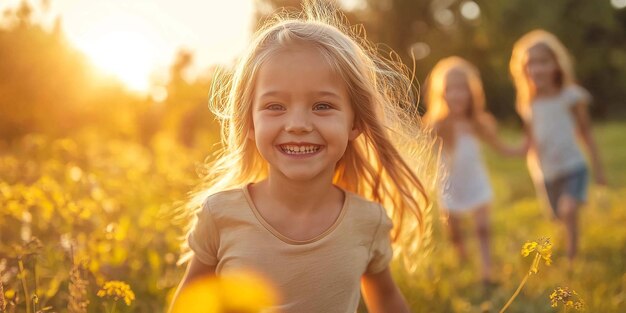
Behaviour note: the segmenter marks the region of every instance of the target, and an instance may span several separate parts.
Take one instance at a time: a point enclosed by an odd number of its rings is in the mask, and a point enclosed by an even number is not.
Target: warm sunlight
[[[149,41],[147,36],[138,32],[120,30],[111,30],[91,37],[85,38],[83,42],[78,42],[79,48],[85,52],[95,65],[106,73],[112,74],[118,78],[132,90],[137,91],[146,91],[149,87],[149,77],[155,65],[156,44]]]
[[[252,19],[252,0],[223,1],[215,0],[199,2],[195,1],[141,0],[128,1],[118,0],[99,1],[93,0],[58,0],[51,2],[52,9],[62,17],[64,31],[72,44],[85,53],[96,67],[122,81],[129,89],[143,93],[147,92],[155,77],[162,77],[168,73],[167,69],[180,49],[190,50],[194,54],[193,75],[201,74],[202,70],[215,63],[224,63],[233,60],[246,44]]]

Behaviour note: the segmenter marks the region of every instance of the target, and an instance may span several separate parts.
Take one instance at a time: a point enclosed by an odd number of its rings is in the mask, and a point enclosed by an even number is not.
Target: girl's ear
[[[254,141],[255,141],[255,131],[253,126],[250,126],[247,132],[247,134],[246,136],[249,140]]]
[[[361,129],[355,126],[353,126],[349,133],[349,138],[347,138],[351,141],[354,140],[362,133]]]

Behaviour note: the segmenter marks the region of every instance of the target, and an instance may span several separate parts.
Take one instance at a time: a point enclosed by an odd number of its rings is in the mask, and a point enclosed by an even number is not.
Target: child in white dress
[[[480,140],[485,141],[501,153],[507,155],[521,155],[525,147],[511,148],[502,143],[496,135],[496,123],[492,115],[485,111],[484,93],[478,70],[470,63],[459,57],[450,57],[439,61],[430,73],[426,98],[428,110],[424,119],[431,124],[443,147],[442,161],[444,172],[442,183],[439,189],[439,203],[444,212],[448,213],[447,219],[452,241],[462,261],[467,258],[460,225],[462,217],[468,213],[474,215],[477,235],[480,243],[480,253],[482,261],[481,277],[484,284],[490,284],[491,263],[489,242],[490,238],[489,214],[493,193],[480,150]]]

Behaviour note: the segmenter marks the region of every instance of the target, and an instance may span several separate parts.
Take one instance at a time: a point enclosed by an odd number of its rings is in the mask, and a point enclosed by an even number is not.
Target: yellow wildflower
[[[255,313],[276,304],[276,295],[274,291],[267,282],[257,275],[247,272],[239,272],[237,273],[231,273],[220,276],[209,276],[200,278],[195,280],[182,289],[172,308],[172,313],[221,313],[228,312]]]
[[[532,241],[534,242],[528,242],[524,244],[521,252],[522,256],[526,257],[527,256],[535,250],[538,244],[539,243]]]
[[[552,243],[551,243],[549,238],[543,238],[539,244],[537,248],[537,251],[545,261],[546,265],[550,265],[552,262],[551,258],[552,248]]]
[[[222,276],[220,280],[221,298],[222,302],[229,312],[257,312],[264,308],[272,305],[275,301],[276,296],[273,291],[269,288],[269,284],[259,276],[244,272],[230,273]]]
[[[219,298],[218,294],[219,288],[215,279],[209,278],[199,278],[186,285],[180,292],[171,310],[172,313],[220,313],[221,311]]]
[[[104,283],[102,288],[98,291],[97,296],[102,298],[106,297],[113,298],[115,302],[122,298],[128,307],[135,298],[135,294],[127,283],[120,281],[108,281]]]
[[[572,308],[576,310],[584,310],[584,302],[579,296],[577,292],[573,290],[570,291],[568,287],[563,288],[557,287],[550,296],[551,304],[552,307],[558,307],[559,303],[563,304],[567,308]]]
[[[545,237],[536,241],[528,242],[523,245],[521,252],[522,256],[526,257],[532,253],[532,252],[536,252],[541,259],[544,259],[546,265],[551,265],[552,261],[551,258],[552,248],[552,244],[549,238]]]
[[[12,299],[14,298],[16,293],[15,290],[9,289],[7,291],[6,290],[4,294],[6,298],[7,299]]]

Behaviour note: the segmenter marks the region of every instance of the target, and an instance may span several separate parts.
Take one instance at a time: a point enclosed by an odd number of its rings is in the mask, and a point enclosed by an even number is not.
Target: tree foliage
[[[398,53],[406,64],[411,68],[415,65],[416,78],[422,83],[436,62],[442,58],[452,55],[461,56],[476,64],[481,71],[486,91],[489,109],[501,118],[514,117],[514,91],[508,70],[508,63],[514,42],[525,33],[536,28],[542,28],[556,34],[569,49],[576,63],[578,81],[592,92],[596,101],[592,111],[596,116],[603,117],[626,113],[623,105],[626,98],[626,91],[622,87],[626,82],[626,9],[613,8],[610,1],[555,0],[551,1],[533,0],[373,0],[347,1],[335,0],[336,4],[344,7],[351,22],[363,24],[368,32],[368,36],[372,41],[385,44]],[[270,0],[258,0],[262,5],[261,16],[286,3],[297,8],[300,1]],[[462,13],[476,4],[480,12],[476,18],[472,18],[471,12]],[[347,8],[346,3],[354,4]]]

